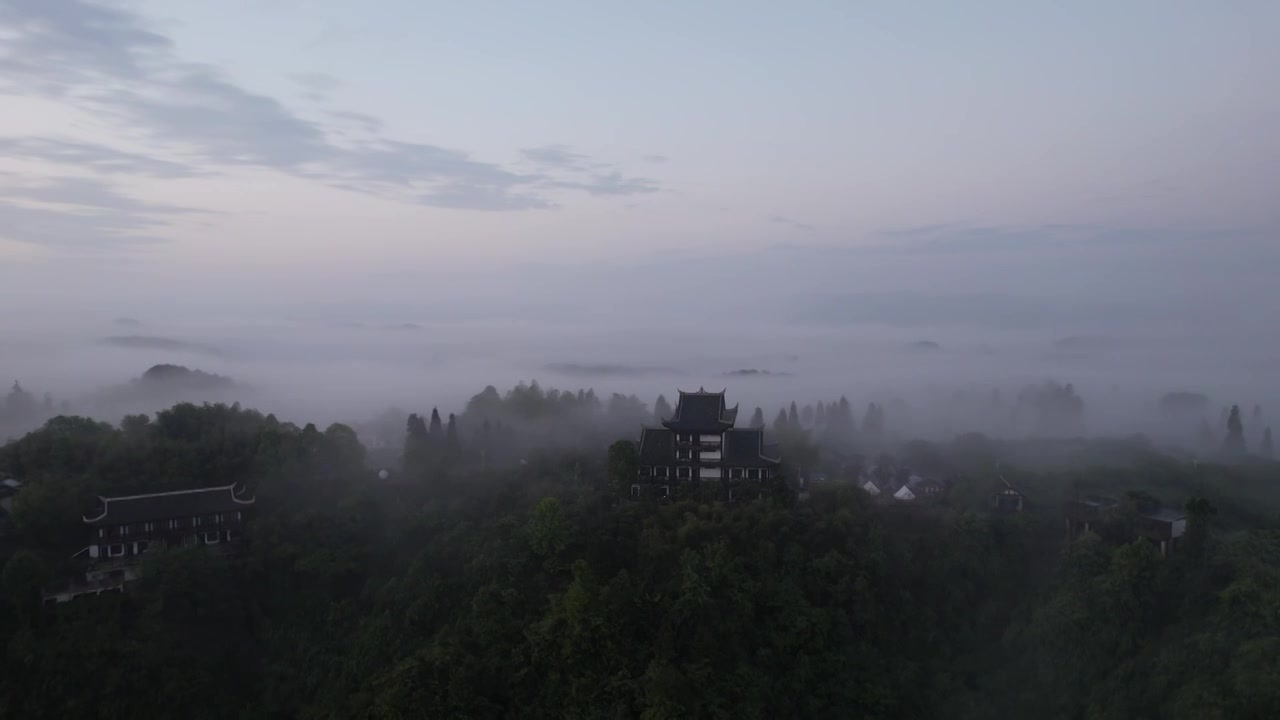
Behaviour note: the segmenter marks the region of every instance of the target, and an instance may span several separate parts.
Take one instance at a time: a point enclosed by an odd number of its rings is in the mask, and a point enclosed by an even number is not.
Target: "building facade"
[[[241,533],[246,514],[254,504],[254,498],[236,484],[217,487],[109,498],[100,497],[101,510],[82,518],[91,529],[87,554],[90,559],[137,558],[154,546],[189,546],[198,544],[213,545],[235,541]]]
[[[1026,504],[1026,499],[1024,495],[1010,484],[1004,477],[1000,476],[1001,485],[992,496],[992,506],[995,511],[1001,513],[1019,513],[1024,511]]]
[[[678,488],[696,486],[710,490],[728,501],[759,496],[761,481],[776,477],[781,460],[764,443],[763,428],[735,428],[739,407],[728,408],[724,392],[709,392],[701,389],[697,392],[679,391],[679,398],[671,418],[662,420],[660,428],[646,427],[642,429],[639,451],[639,478],[630,490],[633,498],[649,495],[661,499],[671,497]]]
[[[137,569],[146,553],[164,547],[187,547],[197,545],[221,545],[238,542],[255,500],[244,488],[234,485],[117,497],[99,497],[99,507],[82,519],[89,528],[88,544],[76,555],[87,562],[83,580],[73,578],[45,591],[44,598],[47,603],[66,602],[80,596],[122,591],[126,583],[137,578]]]
[[[1183,511],[1151,504],[1135,507],[1130,520],[1130,528],[1138,538],[1146,538],[1157,545],[1162,556],[1166,556],[1186,533],[1186,517]],[[1083,498],[1068,500],[1063,507],[1068,541],[1073,541],[1083,533],[1098,529],[1102,523],[1116,519],[1122,505],[1117,499],[1108,497],[1088,496]]]

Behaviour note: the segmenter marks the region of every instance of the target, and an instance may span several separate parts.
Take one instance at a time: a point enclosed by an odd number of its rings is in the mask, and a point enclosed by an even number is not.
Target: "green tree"
[[[450,413],[448,417],[448,421],[446,429],[445,446],[447,455],[452,459],[456,459],[460,454],[461,450],[460,445],[455,414]]]
[[[357,476],[363,471],[366,457],[366,452],[356,433],[350,426],[339,423],[333,423],[324,432],[324,448],[326,461],[336,476],[346,478]]]
[[[1197,559],[1204,555],[1210,522],[1212,517],[1217,514],[1217,510],[1208,499],[1201,497],[1191,497],[1186,502],[1184,507],[1187,517],[1185,552],[1189,557]]]
[[[660,394],[654,404],[654,415],[655,423],[661,423],[662,421],[670,418],[673,412],[672,408],[665,396]]]
[[[1232,405],[1227,421],[1227,433],[1223,443],[1222,452],[1233,455],[1240,455],[1245,453],[1246,449],[1243,426],[1238,405]]]
[[[5,401],[4,409],[10,418],[20,421],[28,421],[36,415],[36,402],[32,394],[24,390],[19,381],[15,380]]]
[[[20,624],[25,625],[34,622],[38,617],[42,601],[41,595],[42,589],[50,579],[49,569],[36,553],[27,549],[20,549],[8,559],[0,573],[0,586],[3,590],[3,596],[7,601],[7,612]],[[5,624],[0,620],[0,628]]]
[[[638,476],[639,464],[639,457],[635,443],[629,440],[619,440],[610,445],[608,451],[608,474],[611,492],[618,496],[628,493],[631,485],[635,483]]]
[[[430,442],[427,426],[421,417],[416,414],[410,414],[407,421],[406,432],[403,454],[403,468],[406,474],[415,477],[421,477],[428,471],[430,462]]]
[[[526,532],[529,539],[530,546],[535,554],[549,561],[563,551],[568,545],[570,534],[570,527],[558,499],[554,497],[546,497],[539,501],[533,509],[532,515],[526,527]]]

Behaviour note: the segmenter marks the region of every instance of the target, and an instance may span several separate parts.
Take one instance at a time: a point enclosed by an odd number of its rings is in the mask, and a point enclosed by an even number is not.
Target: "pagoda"
[[[734,428],[739,407],[728,408],[724,391],[710,393],[701,388],[696,392],[681,391],[674,412],[670,418],[661,420],[661,427],[646,427],[642,429],[639,451],[639,479],[630,489],[633,499],[648,495],[660,498],[671,498],[673,485],[698,485],[715,487],[729,501],[759,493],[759,482],[776,476],[780,460],[764,443],[763,428]]]

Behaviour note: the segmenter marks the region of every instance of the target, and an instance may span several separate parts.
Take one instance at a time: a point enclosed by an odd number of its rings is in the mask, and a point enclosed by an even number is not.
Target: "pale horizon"
[[[187,358],[192,364],[241,376],[306,376],[295,365],[324,365],[316,382],[331,384],[348,372],[394,396],[379,362],[403,359],[392,346],[354,355],[333,327],[417,325],[423,334],[398,353],[433,352],[468,371],[467,353],[498,359],[493,384],[532,378],[548,363],[577,361],[732,369],[768,364],[789,352],[827,359],[812,371],[836,391],[883,383],[900,368],[851,349],[933,340],[958,353],[996,352],[1015,376],[1231,388],[1267,397],[1278,352],[1269,324],[1277,304],[1280,161],[1280,48],[1272,41],[1280,10],[1274,3],[988,3],[978,9],[938,4],[773,4],[417,3],[0,0],[0,297],[8,372],[38,385],[94,386],[179,357],[137,352],[107,373],[71,370],[120,317],[138,319],[141,333],[239,346],[239,361]],[[1046,367],[1039,358],[1056,339],[1105,336],[1139,349],[1091,364]],[[922,371],[918,384],[954,369],[957,384],[992,373],[984,354]],[[443,369],[418,391],[452,398],[478,390]]]

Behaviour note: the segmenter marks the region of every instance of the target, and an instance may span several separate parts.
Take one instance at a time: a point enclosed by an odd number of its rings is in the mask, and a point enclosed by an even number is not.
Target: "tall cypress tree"
[[[414,478],[426,473],[428,467],[429,441],[426,425],[422,418],[416,414],[411,414],[407,420],[405,441],[402,464],[405,474]]]
[[[1238,405],[1232,405],[1227,421],[1227,434],[1222,447],[1223,451],[1230,454],[1243,454],[1246,450],[1243,427]]]
[[[443,429],[441,417],[437,408],[433,408],[428,432],[433,441],[439,441],[443,438],[441,434]]]
[[[801,410],[800,419],[804,425],[813,425],[815,420],[815,411],[813,405],[807,405]]]
[[[751,428],[765,428],[765,420],[762,409],[763,408],[757,407],[750,419],[749,426]]]
[[[815,423],[818,425],[825,425],[827,422],[827,413],[825,405],[823,402],[819,401],[816,406],[815,413]]]
[[[449,448],[450,451],[458,451],[458,429],[457,416],[454,416],[453,413],[449,413],[449,422],[448,427],[444,429],[444,446]]]
[[[793,400],[790,404],[788,419],[789,424],[793,427],[797,427],[800,425],[800,421],[796,403]]]
[[[670,418],[673,412],[672,408],[664,395],[660,394],[654,404],[654,410],[655,420],[660,423],[662,421]]]
[[[773,430],[780,435],[787,433],[789,425],[787,413],[785,409],[780,409],[778,414],[773,423]]]
[[[863,433],[870,436],[878,436],[883,433],[884,425],[884,419],[883,408],[876,403],[873,402],[869,404],[863,420]]]
[[[1274,452],[1271,427],[1267,427],[1264,432],[1260,451],[1263,456],[1270,459],[1274,457]]]

